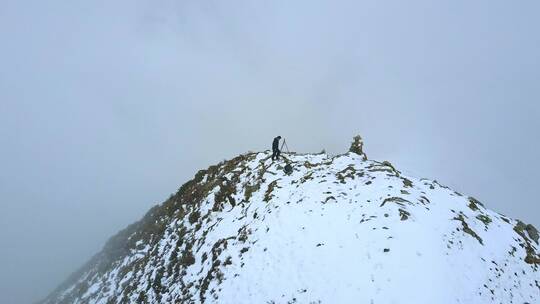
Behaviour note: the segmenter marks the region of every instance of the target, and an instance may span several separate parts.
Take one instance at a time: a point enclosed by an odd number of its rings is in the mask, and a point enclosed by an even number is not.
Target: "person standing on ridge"
[[[272,154],[272,160],[277,159],[279,159],[280,153],[279,146],[279,142],[281,138],[281,136],[278,136],[274,138],[272,145],[272,149],[273,153]]]

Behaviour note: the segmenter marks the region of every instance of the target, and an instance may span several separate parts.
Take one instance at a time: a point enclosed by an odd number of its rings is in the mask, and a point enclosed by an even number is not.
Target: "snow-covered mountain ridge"
[[[405,176],[389,163],[367,160],[360,142],[356,142],[346,154],[330,157],[325,154],[286,154],[284,159],[272,162],[269,152],[248,153],[200,171],[165,202],[151,209],[143,218],[112,237],[98,254],[47,298],[44,303],[377,303],[540,303],[540,258],[538,234],[535,228],[487,209],[474,198],[464,196],[434,181]],[[289,175],[283,171],[285,163],[290,163],[294,170]]]

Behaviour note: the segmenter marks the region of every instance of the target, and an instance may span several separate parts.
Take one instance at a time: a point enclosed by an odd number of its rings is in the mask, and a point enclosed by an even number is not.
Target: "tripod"
[[[280,151],[283,151],[284,146],[285,147],[287,152],[287,153],[291,154],[290,153],[289,149],[286,143],[286,139],[284,137],[283,142],[281,146]]]

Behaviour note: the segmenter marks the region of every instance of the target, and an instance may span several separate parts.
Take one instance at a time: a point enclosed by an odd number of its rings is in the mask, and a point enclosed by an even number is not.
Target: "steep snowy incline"
[[[533,227],[491,211],[473,198],[464,196],[434,181],[404,176],[389,163],[366,160],[365,155],[350,152],[333,158],[323,154],[287,154],[284,161],[272,162],[268,152],[246,154],[201,171],[165,202],[151,209],[142,220],[130,226],[111,239],[100,253],[49,297],[43,303],[385,303],[540,303],[540,285],[538,233]],[[283,168],[286,162],[292,164],[294,172],[285,175]]]

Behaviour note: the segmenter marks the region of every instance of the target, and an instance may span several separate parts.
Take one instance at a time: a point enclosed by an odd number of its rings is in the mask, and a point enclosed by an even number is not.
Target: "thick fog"
[[[368,158],[390,161],[399,169],[412,176],[434,178],[460,192],[476,197],[489,208],[540,227],[539,187],[540,73],[540,1],[469,1],[161,1],[44,1],[6,0],[0,12],[0,303],[30,303],[42,298],[101,248],[109,236],[141,217],[152,206],[163,201],[198,170],[241,153],[269,149],[273,136],[283,135],[292,151],[345,153],[354,134],[363,135]]]

